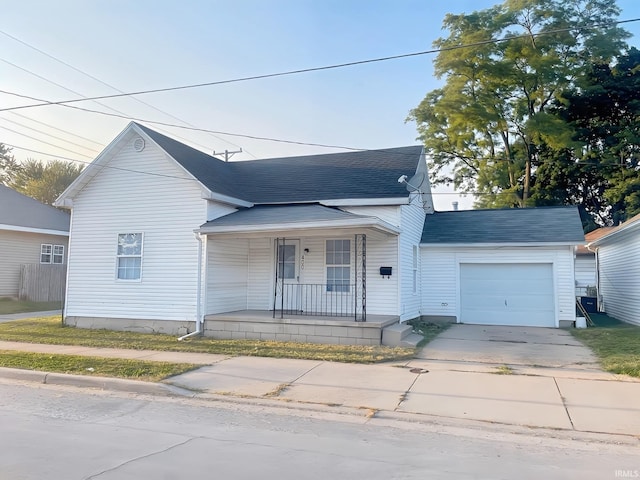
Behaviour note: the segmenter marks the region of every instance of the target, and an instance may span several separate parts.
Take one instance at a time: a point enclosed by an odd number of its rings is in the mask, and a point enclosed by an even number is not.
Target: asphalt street
[[[16,480],[54,479],[213,479],[382,479],[564,479],[568,478],[593,479],[620,478],[620,472],[637,472],[640,468],[636,443],[629,439],[621,444],[608,443],[604,437],[532,430],[512,431],[499,426],[474,429],[463,425],[447,425],[418,420],[412,421],[337,414],[229,402],[155,396],[19,382],[3,379],[0,384],[0,478]]]

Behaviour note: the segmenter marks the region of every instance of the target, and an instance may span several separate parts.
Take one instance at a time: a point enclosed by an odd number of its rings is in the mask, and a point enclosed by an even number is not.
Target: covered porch
[[[381,279],[379,266],[384,266],[391,270],[397,265],[398,229],[376,217],[367,217],[315,204],[256,207],[221,217],[202,226],[200,233],[206,235],[205,296],[205,335],[221,338],[244,338],[329,343],[380,345],[383,327],[399,322],[397,307],[398,283],[392,275]],[[372,304],[369,297],[372,291],[375,299]],[[375,261],[372,271],[367,265]]]

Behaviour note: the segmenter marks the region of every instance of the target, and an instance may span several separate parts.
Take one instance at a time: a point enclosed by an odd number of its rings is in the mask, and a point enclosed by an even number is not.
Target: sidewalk
[[[8,350],[191,363],[203,365],[199,369],[165,380],[162,384],[7,369],[0,369],[0,377],[59,384],[122,390],[143,393],[175,393],[185,388],[191,396],[221,395],[313,404],[331,407],[340,406],[365,409],[372,414],[378,411],[401,412],[533,427],[640,436],[640,382],[630,379],[623,381],[609,374],[599,376],[546,369],[528,369],[526,374],[496,375],[495,369],[471,364],[418,359],[406,362],[369,365],[344,364],[320,361],[253,357],[237,357],[192,353],[128,350],[34,344],[0,341],[0,350]]]
[[[61,310],[50,310],[52,311],[31,312],[27,312],[11,314],[6,314],[0,315],[0,323],[5,322],[16,320],[38,317],[47,317],[52,316],[61,315]]]

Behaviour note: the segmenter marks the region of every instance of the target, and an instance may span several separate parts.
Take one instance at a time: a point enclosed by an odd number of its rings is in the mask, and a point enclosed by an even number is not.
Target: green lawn
[[[60,301],[54,302],[35,302],[15,300],[7,297],[0,297],[0,315],[18,313],[57,310],[61,308],[62,303]]]
[[[143,333],[82,329],[62,325],[58,317],[19,320],[0,324],[0,340],[33,343],[68,345],[77,345],[95,347],[195,352],[216,354],[305,359],[321,360],[354,363],[372,363],[413,358],[414,349],[377,346],[332,345],[288,342],[242,340],[218,340],[209,338],[195,337],[178,342],[175,336]]]
[[[72,355],[49,354],[0,350],[0,367],[6,367],[51,372],[131,379],[155,382],[189,371],[197,367],[193,364],[145,361],[125,359],[88,357]]]
[[[618,374],[624,374],[640,378],[640,327],[622,322],[608,316],[599,314],[590,314],[596,326],[585,329],[571,329],[572,334],[593,350],[599,358],[604,369],[610,372]]]

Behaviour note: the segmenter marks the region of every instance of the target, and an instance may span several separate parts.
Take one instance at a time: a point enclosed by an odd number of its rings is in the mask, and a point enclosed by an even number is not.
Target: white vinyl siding
[[[575,267],[576,285],[581,287],[594,286],[596,285],[596,278],[595,255],[577,255],[575,261]]]
[[[575,321],[575,290],[573,249],[567,246],[552,247],[439,247],[428,245],[421,245],[422,303],[422,315],[449,316],[460,319],[460,264],[472,263],[499,264],[525,264],[534,263],[551,264],[553,269],[553,280],[555,291],[555,314],[558,321]]]
[[[142,152],[135,152],[131,137],[113,157],[108,168],[104,168],[74,199],[68,275],[68,289],[65,315],[70,316],[189,321],[194,321],[196,317],[198,257],[198,242],[192,231],[205,221],[207,206],[203,199],[200,185],[186,174],[176,163],[149,140]],[[117,259],[115,242],[119,233],[144,232],[144,263],[143,282],[123,282],[116,279]],[[150,172],[152,175],[135,172]]]
[[[599,277],[599,294],[602,300],[602,306],[607,314],[619,320],[640,325],[640,231],[636,231],[617,235],[598,247]]]
[[[247,308],[254,310],[265,310],[270,309],[273,295],[273,278],[274,274],[273,255],[273,244],[269,239],[261,238],[259,239],[249,239],[249,246],[248,272],[247,293]]]
[[[207,303],[205,314],[220,313],[247,309],[249,241],[244,239],[218,238],[212,237],[208,240],[207,250],[208,254]]]
[[[400,207],[401,213],[401,233],[399,239],[400,256],[399,269],[393,273],[400,277],[400,295],[401,301],[400,308],[401,320],[408,320],[420,316],[421,312],[421,300],[420,295],[421,291],[420,272],[420,254],[418,246],[421,238],[424,223],[425,213],[417,197],[410,205],[404,205]]]
[[[3,254],[0,270],[0,297],[7,296],[14,297],[18,295],[21,264],[39,264],[41,260],[41,249],[43,244],[59,245],[66,246],[68,241],[68,237],[34,233],[23,232],[4,230],[0,230],[0,250]]]

